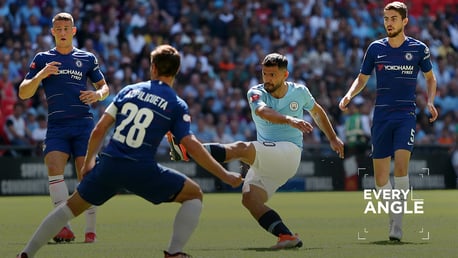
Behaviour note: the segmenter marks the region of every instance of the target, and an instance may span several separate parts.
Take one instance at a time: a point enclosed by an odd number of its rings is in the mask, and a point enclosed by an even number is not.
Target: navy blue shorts
[[[45,141],[44,142],[44,151],[43,149],[45,155],[52,151],[60,151],[66,153],[75,157],[85,156],[87,150],[87,146],[90,135],[94,126],[93,120],[88,120],[86,121],[82,121],[80,125],[76,126],[61,126],[63,125],[56,126],[52,126],[48,127]]]
[[[82,198],[93,205],[101,205],[122,190],[126,190],[141,197],[154,204],[159,204],[163,202],[172,202],[182,189],[187,178],[182,174],[177,171],[152,162],[150,163],[140,162],[119,158],[113,158],[105,155],[101,155],[99,160],[93,169],[83,179],[78,186],[77,189]]]
[[[392,120],[378,121],[373,123],[372,129],[372,158],[378,159],[393,156],[395,151],[399,149],[404,149],[409,151],[413,151],[414,139],[415,135],[416,123],[415,118],[407,118],[409,119],[396,120]]]

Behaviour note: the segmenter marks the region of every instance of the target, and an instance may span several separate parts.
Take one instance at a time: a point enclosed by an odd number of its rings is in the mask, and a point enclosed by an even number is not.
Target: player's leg
[[[27,254],[26,258],[27,257],[33,257],[40,248],[47,243],[49,239],[58,233],[60,229],[66,225],[68,221],[79,215],[89,207],[92,205],[82,199],[78,192],[75,192],[68,200],[66,203],[62,203],[46,216],[30,239],[21,253]]]
[[[87,243],[92,243],[96,241],[96,214],[97,206],[91,206],[86,210],[85,215],[86,223],[85,234],[85,238],[84,242]],[[84,156],[80,156],[75,158],[75,166],[77,170],[78,177],[78,181],[81,181],[80,171],[84,163]]]
[[[398,121],[394,134],[394,174],[394,189],[406,192],[409,190],[409,182],[408,171],[410,158],[414,143],[416,123],[415,119],[413,117],[410,119]],[[402,223],[404,211],[400,212],[401,213],[391,215],[389,236],[390,240],[400,241],[402,237]],[[405,196],[401,195],[401,200],[396,200],[401,202],[403,208],[406,201]]]
[[[75,165],[79,183],[82,179],[80,173],[80,171],[84,163],[84,158],[87,150],[87,146],[91,132],[92,132],[93,124],[92,122],[87,122],[87,124],[84,124],[79,127],[75,128],[71,128],[72,132],[72,137],[74,137],[72,141],[72,153],[75,158]],[[97,206],[91,206],[85,213],[86,224],[85,233],[85,243],[92,243],[96,241],[96,216]]]
[[[416,120],[413,118],[406,120],[398,121],[397,127],[395,128],[393,144],[394,154],[394,175],[396,181],[396,177],[400,178],[408,176],[408,170],[411,153],[413,149],[415,134],[416,124]],[[402,178],[400,184],[404,187],[403,183],[404,183]],[[408,188],[408,178],[407,180],[407,190]]]
[[[381,122],[374,122],[372,129],[372,143],[373,147],[372,154],[374,171],[375,181],[375,186],[376,190],[381,191],[392,191],[392,185],[390,181],[391,161],[394,149],[393,136],[395,126],[392,121],[383,121]],[[393,221],[393,213],[389,213],[390,235]],[[382,199],[381,201],[387,202],[391,203],[392,199]]]
[[[86,175],[70,198],[64,203],[55,208],[43,221],[28,243],[23,251],[27,257],[33,257],[39,248],[46,244],[47,240],[61,228],[66,223],[73,218],[79,215],[93,205],[101,205],[117,194],[121,183],[127,180],[118,175],[125,175],[126,168],[119,165],[116,160],[108,158],[105,163],[101,162],[96,164],[92,171]],[[19,258],[24,255],[18,255]],[[120,167],[120,170],[115,169]]]
[[[268,199],[266,191],[260,187],[252,184],[247,184],[249,185],[244,185],[244,189],[242,195],[242,204],[265,230],[278,237],[281,234],[288,234],[292,235],[291,231],[286,227],[282,221],[278,213],[266,205]]]
[[[384,158],[373,158],[374,175],[375,179],[375,187],[377,190],[392,189],[390,178],[391,160],[391,156]]]
[[[273,209],[266,205],[268,198],[266,191],[258,186],[250,184],[244,184],[242,196],[242,204],[256,220],[260,226],[270,233],[279,238],[278,243],[271,247],[277,249],[303,246],[301,240],[290,231],[283,221],[279,214]],[[250,170],[247,175],[249,178]]]
[[[213,158],[219,162],[228,162],[234,160],[239,160],[245,163],[250,165],[254,162],[256,155],[256,150],[252,142],[247,142],[237,141],[237,142],[226,144],[212,143],[208,143],[204,144],[205,148],[209,151]]]
[[[201,189],[198,184],[191,179],[187,178],[182,189],[173,201],[176,202],[181,203],[181,206],[177,212],[174,220],[172,236],[168,248],[164,253],[165,257],[191,257],[181,251],[185,248],[184,247],[197,227],[202,208],[202,201],[203,195]]]
[[[242,203],[245,208],[247,208],[251,215],[259,222],[259,219],[267,212],[272,209],[265,205],[268,199],[266,191],[260,187],[255,185],[247,184],[244,188],[242,195]],[[260,223],[262,227],[268,231],[269,226],[266,227]],[[279,234],[272,233],[277,236]]]
[[[67,200],[69,196],[69,193],[67,185],[64,180],[64,172],[69,156],[67,153],[59,151],[50,151],[46,153],[44,159],[46,165],[48,169],[49,191],[51,199],[53,203],[54,207],[56,207]],[[56,242],[60,242],[67,241],[65,242],[73,241],[75,237],[71,229],[70,224],[66,224],[61,230],[53,239]]]
[[[135,173],[123,173],[120,183],[129,191],[143,198],[156,205],[166,202],[174,202],[181,203],[181,206],[178,210],[175,216],[171,238],[167,250],[163,252],[165,257],[190,257],[182,251],[197,226],[200,216],[202,208],[202,192],[200,186],[195,182],[181,173],[173,169],[165,167],[159,164],[157,165],[138,162],[129,162],[127,165],[119,164],[108,165],[111,166],[117,165],[113,169],[125,169],[131,171],[135,171]],[[103,161],[101,156],[101,163]],[[158,170],[155,170],[156,166]]]
[[[278,243],[271,247],[276,249],[298,247],[302,246],[302,241],[289,230],[278,213],[265,204],[279,187],[295,174],[299,165],[300,159],[300,149],[292,143],[259,143],[255,142],[254,145],[256,152],[255,159],[245,178],[245,182],[242,188],[242,204],[248,209],[251,214],[265,230],[278,237]]]
[[[411,154],[411,152],[407,150],[401,149],[400,149],[395,152],[394,159],[394,172],[395,188],[398,189],[402,189],[406,190],[409,189],[408,172],[409,165]]]
[[[374,122],[372,129],[372,147],[373,145],[372,154],[372,158],[374,170],[375,183],[375,187],[377,190],[392,189],[390,181],[391,159],[393,152],[393,144],[392,140],[393,136],[393,131],[392,124],[388,121]]]
[[[405,191],[409,189],[409,180],[407,175],[410,157],[410,151],[406,150],[396,150],[394,157],[394,189],[401,190]],[[390,213],[390,224],[389,239],[395,241],[400,241],[403,235],[402,226],[403,216],[404,212],[394,214],[396,213]],[[407,202],[402,194],[401,197],[402,199],[394,201]],[[401,206],[404,207],[404,205]]]
[[[373,159],[374,172],[375,178],[375,187],[377,191],[392,191],[392,186],[390,180],[390,174],[391,156],[388,157],[379,159]],[[390,230],[389,235],[391,240],[391,230],[393,222],[393,213],[389,212],[389,220]],[[387,202],[391,203],[392,199],[383,199],[379,201]]]

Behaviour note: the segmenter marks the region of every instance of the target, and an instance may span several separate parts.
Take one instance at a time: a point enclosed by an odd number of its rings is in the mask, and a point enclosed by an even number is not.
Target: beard
[[[393,38],[399,35],[402,31],[402,29],[398,29],[400,30],[393,30],[390,32],[387,31],[387,35],[389,38]]]
[[[276,90],[280,88],[283,83],[274,84],[270,83],[264,83],[264,88],[268,93],[272,93],[276,91]]]

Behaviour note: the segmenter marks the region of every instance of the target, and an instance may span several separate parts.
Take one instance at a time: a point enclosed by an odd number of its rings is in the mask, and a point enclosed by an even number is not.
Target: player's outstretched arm
[[[315,103],[314,107],[309,111],[311,115],[315,122],[318,126],[323,132],[326,136],[330,143],[332,149],[338,154],[340,158],[344,158],[344,145],[340,138],[337,136],[327,115],[323,108],[317,103]]]
[[[427,93],[428,99],[427,106],[431,116],[429,120],[431,123],[435,121],[439,115],[437,109],[435,108],[434,101],[436,95],[437,81],[434,73],[431,69],[429,72],[425,73],[424,74],[426,81],[427,89]]]
[[[187,135],[182,139],[180,143],[185,147],[188,153],[193,159],[196,162],[205,169],[220,179],[224,182],[234,187],[239,186],[243,181],[242,177],[240,173],[233,172],[229,172],[216,161],[204,147],[198,139],[193,135]]]
[[[347,109],[347,105],[349,104],[353,97],[354,97],[361,92],[366,85],[367,82],[370,76],[371,75],[366,75],[360,73],[356,79],[354,80],[347,93],[344,95],[339,103],[339,107],[342,111],[346,111]]]

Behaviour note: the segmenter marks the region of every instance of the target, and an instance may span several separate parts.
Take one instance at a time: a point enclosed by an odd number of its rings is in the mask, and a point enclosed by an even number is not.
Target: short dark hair
[[[71,21],[73,26],[74,24],[74,20],[71,14],[65,12],[61,12],[61,13],[56,14],[52,20],[53,25],[55,21]]]
[[[169,45],[160,45],[151,52],[150,57],[151,64],[156,66],[158,72],[158,76],[175,76],[178,74],[181,63],[181,58],[180,54],[177,49]]]
[[[262,62],[262,65],[268,67],[277,66],[280,68],[286,69],[288,65],[288,61],[286,57],[283,55],[276,53],[271,53],[266,56]]]
[[[396,1],[390,3],[385,6],[384,11],[390,10],[394,10],[398,12],[401,16],[402,19],[404,19],[407,17],[408,13],[407,6],[402,2]]]

